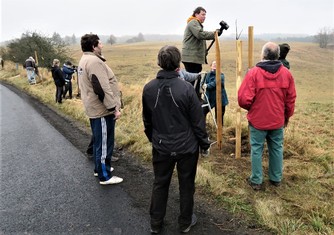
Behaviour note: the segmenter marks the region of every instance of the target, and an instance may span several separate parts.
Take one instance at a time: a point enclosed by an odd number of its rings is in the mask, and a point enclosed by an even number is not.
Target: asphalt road
[[[102,186],[93,175],[93,163],[84,153],[90,139],[90,133],[76,122],[53,109],[42,104],[37,100],[12,86],[4,83],[0,85],[0,100],[1,110],[0,115],[1,153],[0,178],[1,182],[0,199],[0,234],[39,234],[43,235],[74,234],[142,235],[150,234],[149,213],[148,215],[153,178],[152,166],[146,162],[141,162],[138,158],[120,149],[116,149],[114,154],[121,159],[114,164],[115,174],[125,179],[121,184]],[[248,224],[230,214],[196,192],[194,210],[198,218],[198,222],[189,233],[194,235],[239,234],[269,234],[253,224]],[[178,177],[174,176],[170,189],[164,228],[161,234],[166,235],[179,234],[177,219],[179,212],[179,203],[177,181]]]
[[[146,212],[133,206],[133,201],[120,185],[101,186],[93,175],[92,163],[38,113],[25,101],[5,87],[1,85],[1,115],[1,194],[0,198],[1,206],[1,231],[5,234],[113,234],[148,234],[149,222]],[[117,175],[117,167],[114,174]]]

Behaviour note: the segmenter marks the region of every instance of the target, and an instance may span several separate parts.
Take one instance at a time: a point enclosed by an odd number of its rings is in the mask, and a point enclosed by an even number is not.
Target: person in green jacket
[[[192,16],[188,18],[186,28],[184,32],[183,42],[182,49],[182,62],[184,65],[187,72],[198,73],[202,71],[202,64],[207,64],[206,58],[207,54],[206,40],[213,40],[215,36],[215,31],[203,31],[203,24],[205,20],[206,16],[206,10],[202,7],[197,7],[193,12]],[[220,36],[223,30],[218,29],[218,35]]]

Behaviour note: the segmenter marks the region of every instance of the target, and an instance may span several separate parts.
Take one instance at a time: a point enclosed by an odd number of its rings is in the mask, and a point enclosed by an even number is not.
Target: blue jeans
[[[110,170],[111,166],[111,160],[113,152],[114,147],[115,125],[114,115],[111,115],[99,118],[90,119],[90,123],[92,131],[93,137],[93,154],[95,163],[95,167],[94,171],[98,174],[100,181],[105,181],[109,180],[112,176],[112,174]]]
[[[250,179],[252,183],[258,184],[262,184],[263,180],[262,165],[262,157],[265,140],[267,144],[269,155],[269,172],[268,170],[269,179],[276,182],[280,182],[282,178],[283,166],[283,147],[284,131],[283,127],[275,130],[259,130],[250,125],[250,135],[251,153],[251,157],[252,173]]]
[[[33,68],[28,68],[26,69],[28,81],[30,83],[36,83],[35,77],[35,75],[36,77],[35,72]]]

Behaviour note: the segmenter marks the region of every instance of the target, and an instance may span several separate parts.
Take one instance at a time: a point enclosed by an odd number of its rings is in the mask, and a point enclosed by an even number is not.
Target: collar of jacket
[[[256,64],[256,67],[259,67],[273,74],[277,72],[278,70],[282,65],[282,63],[278,60],[264,60]]]
[[[157,79],[170,79],[174,78],[179,77],[179,73],[176,71],[172,71],[160,70],[157,75]]]
[[[96,55],[95,53],[91,52],[85,52],[82,54],[87,55],[92,55],[96,56],[102,60],[104,62],[107,60],[102,56]]]

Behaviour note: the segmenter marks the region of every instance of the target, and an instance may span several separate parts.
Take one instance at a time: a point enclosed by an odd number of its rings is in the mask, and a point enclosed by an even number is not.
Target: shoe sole
[[[123,182],[123,179],[120,178],[114,181],[109,181],[111,180],[105,181],[100,181],[100,184],[103,185],[120,184],[119,183]]]

